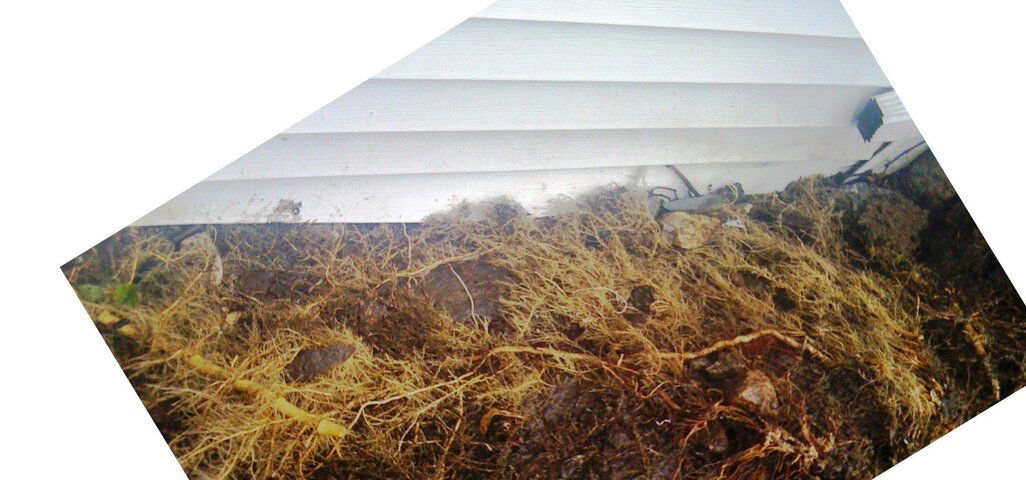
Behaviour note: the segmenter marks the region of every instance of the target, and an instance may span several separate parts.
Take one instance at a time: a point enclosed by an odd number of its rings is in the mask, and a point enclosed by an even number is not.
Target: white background
[[[233,2],[151,2],[95,0],[4,3],[0,12],[0,199],[4,214],[0,270],[1,299],[0,478],[182,479],[184,475],[57,267],[490,3],[486,0],[433,1]],[[957,2],[872,0],[843,2],[1016,285],[1026,282],[1022,193],[1025,168],[1019,152],[1024,106],[1022,63],[1023,7],[1000,1]],[[1026,423],[1026,396],[1020,392],[884,474],[887,479],[1021,478],[1020,458]]]

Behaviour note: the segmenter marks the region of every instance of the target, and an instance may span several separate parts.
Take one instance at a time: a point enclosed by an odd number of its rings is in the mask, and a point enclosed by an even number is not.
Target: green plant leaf
[[[103,300],[104,296],[104,289],[101,285],[91,284],[83,284],[75,286],[75,289],[82,300],[90,302],[99,302]]]
[[[116,286],[113,292],[113,299],[116,304],[123,305],[133,306],[139,303],[140,299],[140,293],[137,286],[131,283],[124,283]]]

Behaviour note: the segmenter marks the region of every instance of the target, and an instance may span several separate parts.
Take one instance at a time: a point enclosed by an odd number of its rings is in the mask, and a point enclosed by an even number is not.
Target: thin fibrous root
[[[771,329],[766,329],[747,334],[730,339],[720,341],[699,351],[678,353],[674,352],[661,352],[657,354],[660,359],[678,361],[682,363],[706,356],[724,349],[730,348],[769,336],[781,342],[798,351],[804,351],[820,361],[828,362],[828,357],[810,344],[799,342],[782,334],[778,331]],[[608,366],[600,359],[590,355],[564,351],[556,349],[525,346],[501,346],[491,349],[485,357],[505,353],[523,353],[549,356],[554,358],[580,362],[600,366]]]
[[[519,353],[523,353],[548,356],[561,359],[586,363],[598,366],[605,366],[606,364],[600,359],[590,355],[564,351],[556,349],[525,346],[500,346],[489,351],[486,357],[488,357],[499,354],[510,353],[514,354]]]
[[[385,399],[370,401],[362,404],[358,410],[356,415],[347,429],[352,429],[363,415],[365,410],[370,407],[383,405],[407,398],[439,388],[458,383],[462,381],[472,374],[466,373],[448,381],[432,385],[408,392],[400,395],[396,395]]]
[[[829,358],[807,342],[800,342],[788,337],[773,329],[765,329],[751,333],[737,336],[731,339],[721,340],[706,348],[694,352],[671,353],[664,352],[658,354],[661,359],[686,362],[710,355],[719,351],[747,343],[769,336],[781,342],[798,351],[805,351],[815,358],[826,363]]]

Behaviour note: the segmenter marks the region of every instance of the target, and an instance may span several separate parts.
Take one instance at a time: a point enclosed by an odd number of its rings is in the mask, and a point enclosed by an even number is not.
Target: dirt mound
[[[127,229],[64,268],[187,472],[194,478],[869,478],[1022,385],[1023,306],[1003,275],[987,270],[993,289],[966,288],[975,270],[945,273],[932,255],[961,246],[934,238],[963,238],[972,223],[949,206],[943,213],[891,186],[836,187],[819,178],[798,182],[781,194],[756,197],[728,219],[690,214],[673,223],[651,217],[645,194],[614,187],[583,199],[552,218],[535,219],[507,201],[464,207],[416,225],[220,226],[205,229],[204,248],[182,248],[175,229]],[[112,292],[137,289],[133,303]]]
[[[887,190],[867,189],[867,193],[858,194],[850,210],[848,229],[854,240],[857,247],[871,260],[890,266],[914,259],[919,252],[920,236],[927,225],[927,212],[919,208],[909,200],[897,193]]]
[[[905,169],[887,179],[887,182],[891,188],[904,194],[910,199],[925,209],[932,210],[948,206],[958,196],[932,152],[927,151]]]

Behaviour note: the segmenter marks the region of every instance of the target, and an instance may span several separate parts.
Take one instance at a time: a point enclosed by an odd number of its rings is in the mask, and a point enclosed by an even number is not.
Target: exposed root
[[[285,417],[315,426],[318,433],[342,438],[351,429],[327,419],[312,414],[298,407],[283,397],[275,395],[262,385],[251,380],[243,379],[233,379],[232,384],[235,389],[255,396],[269,402],[272,408]],[[209,361],[198,354],[194,354],[188,357],[188,363],[199,372],[209,377],[221,380],[231,380],[231,374],[225,369]]]
[[[85,303],[189,475],[219,478],[603,478],[869,478],[1019,386],[1026,377],[1021,308],[998,293],[973,302],[944,285],[908,252],[918,245],[907,236],[921,221],[896,222],[904,244],[898,254],[885,247],[887,235],[849,235],[850,196],[811,181],[794,184],[785,194],[751,199],[751,217],[730,218],[744,228],[723,227],[719,218],[706,217],[715,234],[692,248],[675,248],[649,213],[644,195],[616,188],[600,191],[550,219],[529,218],[518,206],[500,201],[480,206],[487,214],[475,222],[461,209],[414,226],[214,226],[217,249],[177,250],[174,230],[127,229],[65,271],[76,285],[89,284],[94,296],[112,282],[134,282],[144,295],[137,306],[100,299]],[[290,368],[299,357],[329,362],[291,376]],[[210,265],[223,265],[223,279],[212,280]],[[346,355],[309,355],[313,352],[344,348]]]
[[[782,334],[778,331],[770,329],[764,329],[750,334],[740,335],[731,339],[719,341],[708,347],[697,351],[680,353],[664,352],[659,353],[659,357],[666,360],[671,360],[682,363],[704,357],[722,350],[747,343],[769,336],[800,352],[804,351],[820,361],[829,362],[829,358],[810,344],[799,342]]]
[[[550,348],[541,348],[525,346],[502,346],[491,349],[486,356],[490,356],[502,354],[510,354],[525,353],[527,354],[549,356],[557,360],[572,362],[579,362],[601,367],[607,364],[602,360],[590,355],[563,351]]]

